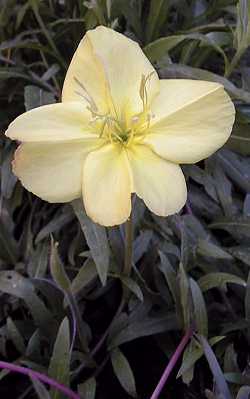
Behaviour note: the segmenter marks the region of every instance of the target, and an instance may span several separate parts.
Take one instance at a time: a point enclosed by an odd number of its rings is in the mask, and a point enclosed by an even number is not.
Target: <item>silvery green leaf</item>
[[[30,377],[32,381],[33,386],[39,399],[51,399],[51,397],[49,393],[45,387],[46,386],[37,379]]]
[[[85,399],[95,399],[96,393],[96,379],[93,377],[91,377],[83,383],[79,384],[78,387],[78,391],[82,398],[83,397]]]
[[[49,369],[48,373],[50,377],[63,384],[69,387],[70,379],[70,337],[69,322],[67,317],[65,317],[60,326],[58,332],[54,345],[53,352],[50,362]],[[65,396],[57,390],[51,389],[50,393],[51,395],[51,399],[65,399]]]
[[[235,275],[228,273],[216,272],[207,274],[200,278],[197,282],[203,292],[213,288],[223,288],[227,285],[225,284],[231,283],[241,285],[245,287],[246,286],[246,282],[241,278]]]
[[[45,104],[51,104],[55,102],[55,98],[53,94],[45,91],[42,89],[36,86],[30,85],[26,86],[25,85],[25,90],[24,94],[25,100],[25,105],[26,111],[27,111]]]
[[[111,355],[111,361],[113,368],[114,372],[120,383],[124,389],[128,394],[134,398],[138,397],[137,396],[134,376],[131,368],[128,361],[124,355],[120,350],[119,348],[116,348],[112,350]]]
[[[74,211],[79,221],[89,247],[99,275],[101,281],[104,286],[106,284],[107,276],[109,265],[110,251],[106,231],[104,227],[97,224],[91,221],[84,210],[82,200],[74,200],[72,204]]]
[[[58,243],[54,243],[53,239],[52,241],[51,239],[51,245],[50,266],[50,270],[53,278],[57,285],[66,292],[69,292],[71,284],[70,280],[67,275],[63,264],[59,256],[58,251]]]

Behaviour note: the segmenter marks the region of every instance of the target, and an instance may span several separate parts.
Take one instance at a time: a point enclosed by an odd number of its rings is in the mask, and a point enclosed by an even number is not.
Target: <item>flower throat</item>
[[[129,146],[135,137],[143,137],[150,124],[151,114],[150,116],[149,110],[147,88],[146,86],[154,72],[153,72],[146,76],[142,74],[139,93],[142,103],[142,111],[139,113],[131,117],[127,124],[116,116],[113,116],[111,112],[103,114],[100,113],[96,104],[93,99],[79,80],[75,77],[74,80],[81,89],[81,92],[77,91],[76,93],[85,99],[88,103],[87,109],[91,112],[92,116],[91,124],[98,129],[100,138],[106,138],[112,143],[119,143],[125,146]],[[112,100],[113,109],[115,108]],[[117,115],[116,111],[114,115]]]

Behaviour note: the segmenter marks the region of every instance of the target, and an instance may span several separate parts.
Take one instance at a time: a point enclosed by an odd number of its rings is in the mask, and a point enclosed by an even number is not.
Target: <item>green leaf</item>
[[[65,269],[61,260],[58,254],[58,243],[54,243],[53,238],[51,241],[51,245],[50,266],[50,270],[53,278],[57,285],[66,292],[69,292],[70,290],[71,283],[65,271]]]
[[[186,273],[182,264],[183,263],[180,263],[178,275],[179,289],[181,303],[182,311],[183,325],[184,329],[188,329],[190,326],[192,322],[193,317],[192,300],[190,285],[189,279]]]
[[[27,270],[30,277],[39,278],[43,278],[46,274],[47,269],[48,265],[49,253],[49,245],[47,241],[45,241],[37,246],[30,256],[28,265]]]
[[[250,273],[249,271],[248,276],[246,288],[245,299],[244,303],[245,307],[245,319],[246,317],[247,321],[250,321]],[[249,340],[250,338],[250,330],[249,325],[247,330],[248,338]]]
[[[202,352],[193,338],[187,346],[183,354],[182,363],[181,368],[180,368],[176,378],[182,377],[182,381],[186,384],[189,385],[191,381],[192,382],[194,375],[194,366],[197,360],[202,356]]]
[[[67,225],[67,224],[73,220],[74,216],[73,212],[66,212],[56,217],[54,217],[46,226],[41,229],[36,237],[35,243],[37,244],[38,243],[49,236],[53,233],[61,229]]]
[[[237,6],[237,23],[235,33],[235,39],[234,43],[236,48],[238,52],[244,51],[250,44],[250,1],[248,0],[239,0]]]
[[[30,376],[33,386],[37,395],[39,399],[51,399],[51,397],[49,393],[43,384],[37,379],[33,378]]]
[[[231,247],[227,249],[234,257],[249,266],[250,266],[250,248],[246,245],[247,246],[242,245],[238,245],[238,246]]]
[[[0,271],[0,291],[4,292],[24,300],[30,311],[36,325],[40,327],[43,332],[47,335],[53,336],[57,323],[50,312],[45,306],[41,299],[37,295],[33,285],[29,279],[22,276],[18,273],[14,271]]]
[[[78,391],[82,398],[83,397],[85,399],[95,399],[96,393],[96,379],[93,377],[89,379],[83,383],[78,385]]]
[[[169,314],[168,316],[160,317],[151,317],[153,318],[146,317],[140,321],[135,321],[123,327],[121,331],[118,331],[110,341],[109,348],[113,348],[118,346],[126,342],[129,342],[140,337],[144,337],[168,331],[174,330],[178,330],[180,326],[179,325],[177,320],[175,314]]]
[[[209,257],[217,259],[227,260],[231,260],[233,259],[231,255],[220,247],[206,240],[200,240],[198,241],[197,252],[198,254],[207,257]]]
[[[175,47],[184,40],[186,39],[186,35],[172,35],[174,36],[169,36],[158,39],[155,41],[148,44],[148,45],[143,48],[144,52],[149,60],[153,63],[158,61],[164,56],[172,49]]]
[[[233,83],[224,77],[203,69],[197,68],[182,64],[178,64],[172,63],[173,64],[164,65],[164,67],[160,68],[160,73],[162,78],[181,78],[201,80],[216,82],[222,84],[229,93],[233,98],[241,100],[247,103],[250,103],[250,93],[242,89],[237,88]]]
[[[99,275],[101,281],[104,286],[106,283],[109,264],[110,251],[107,236],[106,231],[104,227],[94,223],[90,219],[87,215],[83,207],[82,200],[74,200],[72,204],[74,211],[79,221],[89,247]]]
[[[92,259],[87,259],[83,266],[82,265],[76,276],[72,281],[70,289],[73,295],[76,296],[76,294],[88,285],[92,281],[97,277],[97,271],[94,263]]]
[[[65,317],[60,326],[58,332],[56,340],[54,345],[53,352],[50,362],[48,373],[50,377],[63,384],[69,387],[70,379],[70,337],[69,322],[67,317]],[[64,395],[63,395],[57,390],[51,388],[51,399],[66,399]]]
[[[201,290],[199,286],[194,279],[190,278],[190,286],[192,298],[193,303],[194,311],[195,326],[199,334],[203,334],[206,338],[208,334],[208,323],[206,306]]]
[[[159,61],[163,57],[171,50],[184,40],[194,40],[200,42],[200,46],[207,46],[211,47],[216,51],[221,54],[224,60],[225,66],[227,69],[228,65],[228,60],[226,55],[220,46],[215,42],[211,36],[205,35],[198,33],[192,33],[190,34],[180,35],[176,35],[163,37],[152,42],[147,45],[144,49],[145,54],[149,58],[151,62],[155,62]]]
[[[247,193],[250,192],[250,185],[249,164],[247,159],[241,158],[236,154],[227,150],[223,149],[217,153],[217,157],[227,176],[240,188]]]
[[[13,193],[17,179],[17,178],[12,171],[12,167],[11,164],[14,154],[13,148],[10,146],[8,151],[7,149],[3,152],[2,157],[3,155],[3,161],[1,165],[1,192],[2,196],[8,199],[10,199]]]
[[[13,321],[9,316],[7,319],[7,328],[9,336],[15,346],[20,353],[23,354],[25,353],[26,348],[25,344],[24,339],[21,334],[17,327]]]
[[[234,216],[230,218],[228,217],[222,217],[216,220],[212,223],[209,225],[210,229],[214,229],[225,230],[227,231],[233,236],[240,240],[245,238],[250,238],[250,217],[244,216]]]
[[[202,336],[197,336],[198,339],[203,349],[205,355],[207,359],[209,366],[214,378],[218,392],[221,394],[224,399],[232,399],[232,397],[224,376],[219,364],[214,353],[206,339]]]
[[[236,398],[237,399],[249,399],[250,395],[250,387],[248,386],[242,386],[239,390],[237,395]]]
[[[203,293],[204,292],[210,289],[219,287],[220,288],[224,288],[228,283],[232,283],[244,286],[245,287],[246,286],[246,282],[241,278],[232,274],[219,272],[215,272],[213,273],[209,273],[199,279],[197,282],[201,289]]]
[[[159,268],[163,274],[166,280],[171,293],[175,303],[179,302],[178,288],[177,281],[177,275],[175,271],[171,265],[168,259],[164,253],[160,251],[159,252],[161,262],[159,266]]]
[[[24,17],[30,6],[29,2],[27,2],[19,8],[17,15],[16,22],[16,27],[15,25],[16,30],[18,30],[24,18]]]
[[[0,228],[0,258],[10,263],[11,264],[15,264],[17,260],[18,254],[17,242],[15,240],[12,233],[10,231],[5,224],[1,219]]]
[[[134,376],[130,366],[126,358],[120,350],[119,348],[116,348],[112,350],[111,355],[111,360],[114,372],[123,388],[128,394],[134,398],[138,397],[137,396]]]
[[[246,384],[250,385],[250,379],[248,375],[244,375],[243,373],[231,372],[229,373],[224,373],[225,378],[228,382],[239,385],[246,385]]]
[[[137,282],[132,279],[132,278],[125,276],[119,276],[120,279],[125,286],[141,301],[143,301],[143,294],[141,289]]]
[[[228,216],[231,216],[234,212],[232,193],[232,184],[230,180],[228,178],[225,172],[220,164],[216,163],[213,171],[214,181],[218,197],[219,200],[224,214]]]
[[[151,0],[149,13],[146,26],[146,38],[147,42],[149,42],[155,38],[166,20],[168,14],[168,10],[170,5],[166,0]]]
[[[232,132],[226,145],[226,147],[243,155],[250,155],[250,128],[249,124],[244,124],[236,123],[234,126],[233,132]]]
[[[146,230],[142,232],[141,232],[138,237],[135,238],[133,245],[133,262],[136,264],[142,257],[147,251],[151,240],[153,235],[151,230]]]
[[[201,346],[200,346],[196,340],[192,339],[190,343],[186,348],[184,354],[182,364],[178,372],[177,377],[178,378],[188,372],[196,363],[203,355],[203,351]],[[213,346],[225,338],[224,336],[215,336],[217,337],[212,337],[209,341],[209,345]]]
[[[36,86],[31,85],[25,86],[24,95],[26,112],[32,109],[40,106],[43,105],[55,103],[55,98],[53,94],[46,91]]]
[[[190,237],[188,233],[187,227],[184,219],[182,220],[180,219],[179,221],[181,233],[181,256],[180,261],[185,271],[186,270],[188,269],[188,264],[192,255],[191,250],[194,245],[193,246],[193,242],[191,247],[190,243]]]

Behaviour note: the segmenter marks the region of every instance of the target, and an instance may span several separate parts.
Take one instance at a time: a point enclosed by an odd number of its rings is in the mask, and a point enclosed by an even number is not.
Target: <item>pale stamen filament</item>
[[[97,111],[98,109],[98,108],[93,98],[89,93],[83,84],[75,77],[74,78],[74,79],[77,84],[82,90],[84,94],[78,91],[76,91],[76,95],[77,94],[84,98],[89,104],[91,108],[92,109]]]
[[[91,122],[93,124],[100,122],[99,126],[96,126],[100,132],[99,137],[105,136],[111,143],[118,142],[126,146],[130,145],[136,136],[143,138],[147,133],[147,131],[150,125],[151,117],[149,111],[148,96],[147,85],[154,71],[147,76],[142,75],[140,87],[140,95],[142,102],[143,107],[143,111],[135,115],[130,119],[130,124],[128,121],[128,128],[126,128],[124,124],[117,116],[112,116],[110,111],[104,114],[100,113],[97,108],[94,102],[88,101],[90,105],[86,107],[91,113],[93,118]],[[75,80],[86,93],[86,90],[82,84],[76,78]]]

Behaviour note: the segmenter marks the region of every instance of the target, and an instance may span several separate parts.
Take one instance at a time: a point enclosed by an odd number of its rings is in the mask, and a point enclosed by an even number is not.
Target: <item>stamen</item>
[[[76,91],[76,95],[77,94],[84,98],[89,104],[92,109],[96,111],[98,110],[98,108],[93,98],[89,93],[85,87],[79,80],[78,78],[74,77],[75,82],[78,84],[83,91],[85,95],[82,95],[80,92]]]
[[[129,138],[127,142],[127,146],[129,146],[134,137],[135,133],[134,129],[132,128],[130,131],[130,133]]]
[[[146,84],[147,86],[147,84],[150,80],[152,76],[155,72],[153,71],[145,77],[145,76],[143,73],[142,75],[140,87],[139,93],[143,104],[143,111],[145,111],[147,109],[148,105],[148,96]]]

